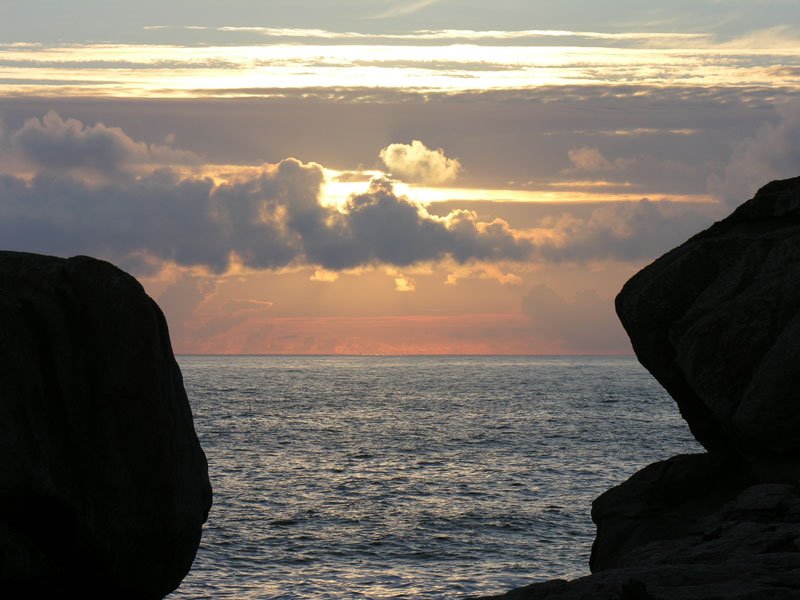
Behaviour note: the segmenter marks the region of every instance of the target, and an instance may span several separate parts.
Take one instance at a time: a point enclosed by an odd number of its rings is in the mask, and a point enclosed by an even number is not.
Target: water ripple
[[[424,599],[496,592],[537,580],[586,574],[594,528],[588,515],[593,498],[646,464],[682,452],[699,450],[670,400],[636,361],[627,358],[519,357],[217,357],[179,356],[199,438],[207,454],[216,498],[192,572],[170,598],[305,599]]]

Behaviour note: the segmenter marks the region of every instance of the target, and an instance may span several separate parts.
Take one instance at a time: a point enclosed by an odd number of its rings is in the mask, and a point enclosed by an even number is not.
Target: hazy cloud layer
[[[164,261],[223,272],[235,262],[256,269],[277,269],[291,265],[310,264],[332,271],[379,264],[399,267],[451,258],[458,263],[513,261],[581,261],[603,259],[639,260],[650,258],[678,243],[713,220],[708,207],[646,201],[602,206],[585,215],[562,210],[542,218],[533,229],[518,230],[502,219],[480,219],[474,210],[454,210],[438,217],[395,191],[391,179],[375,178],[364,193],[354,194],[339,208],[321,203],[325,174],[321,165],[289,159],[251,171],[230,183],[216,184],[209,178],[186,177],[166,167],[135,175],[128,167],[159,157],[152,147],[131,139],[123,131],[100,124],[89,127],[51,113],[43,120],[30,120],[9,136],[11,153],[19,153],[38,167],[31,180],[9,174],[0,176],[0,236],[7,248],[65,255],[84,253],[111,258],[139,271]],[[103,178],[82,178],[86,170],[102,172]],[[411,289],[414,283],[408,278],[398,288]],[[446,161],[444,155],[424,149]]]
[[[636,202],[622,202],[605,205],[593,210],[588,214],[575,215],[567,211],[556,217],[542,219],[536,234],[537,241],[536,252],[538,259],[548,261],[570,261],[607,260],[640,261],[655,258],[705,228],[724,215],[719,206],[711,205],[691,205],[662,201],[655,202],[646,199]]]
[[[297,0],[291,2],[265,2],[194,0],[188,14],[185,3],[145,0],[133,4],[113,3],[113,19],[109,17],[109,0],[83,0],[69,4],[59,0],[4,0],[4,6],[11,18],[0,21],[0,40],[21,41],[36,39],[46,42],[62,41],[73,42],[88,39],[147,41],[174,43],[214,41],[207,31],[225,25],[245,24],[278,28],[322,28],[338,31],[356,30],[367,33],[387,33],[425,28],[442,28],[512,30],[528,24],[545,29],[572,29],[611,32],[705,31],[725,37],[739,36],[752,30],[800,22],[800,8],[795,0],[678,0],[662,3],[621,0],[588,3],[584,0],[533,3],[516,0],[463,0],[433,3],[429,0]],[[387,10],[392,19],[364,19]],[[182,26],[164,29],[164,25]]]
[[[613,303],[610,299],[602,298],[593,290],[586,290],[571,298],[563,297],[544,284],[538,284],[523,298],[522,305],[523,312],[530,316],[532,321],[530,329],[534,335],[560,341],[564,346],[565,351],[591,352],[628,351],[630,346],[627,337],[614,312]]]
[[[744,200],[751,198],[758,189],[771,180],[794,177],[800,174],[800,103],[789,103],[777,106],[777,121],[762,125],[753,136],[735,144],[730,162],[721,174],[714,174],[709,179],[709,189],[717,197],[730,206],[736,206]]]

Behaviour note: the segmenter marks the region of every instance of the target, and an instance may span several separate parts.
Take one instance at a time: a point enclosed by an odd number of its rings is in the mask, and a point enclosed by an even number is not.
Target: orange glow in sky
[[[16,24],[0,23],[0,233],[7,248],[60,255],[91,254],[114,262],[137,275],[167,314],[175,349],[187,353],[507,354],[620,354],[631,350],[613,312],[613,298],[626,279],[647,263],[726,214],[769,179],[793,176],[800,147],[800,32],[785,19],[720,18],[718,5],[700,5],[687,21],[666,7],[599,18],[591,11],[558,16],[526,4],[508,18],[473,7],[453,16],[435,2],[360,14],[351,1],[300,14],[288,6],[274,12],[272,23],[211,7],[196,11],[197,24],[185,24],[167,5],[161,19],[129,27],[97,20],[77,4],[58,32],[47,30],[28,6],[18,5]]]

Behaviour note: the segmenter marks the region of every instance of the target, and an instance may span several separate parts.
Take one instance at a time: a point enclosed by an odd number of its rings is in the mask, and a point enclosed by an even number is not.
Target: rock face
[[[17,598],[55,597],[156,599],[176,588],[191,566],[212,501],[206,460],[195,435],[191,413],[162,312],[133,278],[107,263],[86,257],[66,259],[0,251],[0,507],[0,597]]]
[[[632,278],[617,297],[616,308],[638,358],[671,395],[696,438],[706,447],[708,454],[679,456],[649,466],[595,500],[591,514],[598,527],[590,564],[593,574],[574,581],[554,581],[533,585],[492,598],[519,599],[751,599],[800,597],[800,386],[800,177],[770,183],[728,217],[655,261]]]
[[[800,327],[800,177],[768,184],[730,216],[676,248],[631,278],[616,300],[618,315],[631,339],[637,357],[673,397],[696,438],[711,452],[742,455],[763,480],[800,484]]]

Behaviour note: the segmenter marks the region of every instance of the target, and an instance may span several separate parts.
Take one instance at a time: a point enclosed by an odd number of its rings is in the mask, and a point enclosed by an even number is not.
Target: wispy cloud
[[[393,18],[412,14],[419,11],[440,1],[441,0],[417,0],[413,2],[404,2],[388,9],[378,14],[365,18],[372,19],[382,19]]]
[[[714,41],[714,35],[704,33],[652,32],[605,32],[539,29],[515,30],[426,29],[399,33],[385,33],[345,31],[334,31],[322,29],[282,28],[255,26],[223,26],[216,29],[221,32],[238,33],[255,33],[270,38],[298,38],[346,41],[398,41],[402,42],[415,41],[440,41],[444,43],[456,41],[543,41],[552,40],[563,44],[563,38],[568,38],[572,42],[587,40],[610,42],[637,42],[647,46],[658,45],[663,46],[692,44],[706,46]],[[759,38],[751,37],[754,41]]]
[[[0,44],[0,95],[39,94],[168,97],[275,95],[275,90],[338,90],[363,87],[369,81],[369,88],[417,93],[512,90],[535,90],[538,95],[547,87],[581,86],[690,87],[706,89],[711,86],[740,87],[800,88],[800,53],[792,49],[750,50],[723,48],[687,49],[652,49],[588,46],[438,44],[431,47],[421,44],[270,44],[247,46],[180,46],[99,44],[25,48]]]

